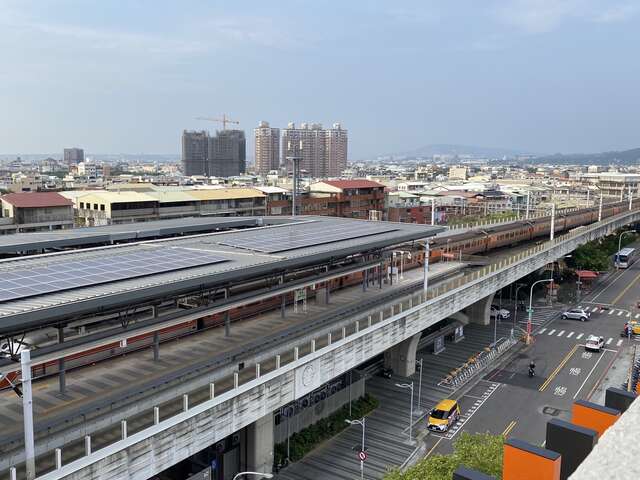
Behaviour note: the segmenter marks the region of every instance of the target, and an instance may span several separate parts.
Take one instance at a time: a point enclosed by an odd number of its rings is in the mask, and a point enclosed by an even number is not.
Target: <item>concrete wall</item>
[[[284,405],[313,391],[328,381],[421,332],[426,328],[482,299],[550,262],[572,251],[579,245],[607,234],[622,226],[640,219],[640,213],[634,212],[580,230],[517,255],[508,262],[504,260],[464,278],[455,279],[430,291],[429,301],[424,302],[415,294],[390,308],[385,309],[377,322],[368,323],[368,319],[379,315],[379,311],[362,312],[362,316],[351,320],[359,320],[359,326],[344,338],[337,340],[260,377],[246,382],[233,389],[149,428],[41,477],[43,479],[145,479],[194,454],[205,445],[213,443],[249,425]],[[312,333],[303,341],[308,342],[327,332]]]
[[[282,416],[279,424],[274,426],[274,440],[275,444],[284,442],[289,436],[330,415],[349,402],[349,386],[311,406],[303,410],[296,415],[289,418]],[[361,379],[351,384],[351,399],[354,401],[365,394],[365,380]]]

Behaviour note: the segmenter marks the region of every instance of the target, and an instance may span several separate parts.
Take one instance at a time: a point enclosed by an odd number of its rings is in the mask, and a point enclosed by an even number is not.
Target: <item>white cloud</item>
[[[498,18],[504,23],[522,30],[527,33],[544,33],[555,29],[566,19],[580,14],[586,2],[583,0],[515,0],[507,3],[498,10]]]
[[[640,12],[640,5],[628,2],[615,4],[609,0],[510,0],[501,4],[497,11],[497,17],[500,22],[530,34],[545,33],[556,29],[565,23],[572,21],[607,23],[626,21]]]
[[[593,19],[597,22],[604,23],[611,23],[627,21],[640,12],[640,5],[636,4],[628,3],[611,7],[600,13]]]

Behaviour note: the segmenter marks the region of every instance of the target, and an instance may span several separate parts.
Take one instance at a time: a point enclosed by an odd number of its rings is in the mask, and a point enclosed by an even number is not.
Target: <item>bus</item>
[[[624,248],[617,252],[614,256],[614,264],[619,268],[628,268],[635,261],[638,251],[634,248]]]

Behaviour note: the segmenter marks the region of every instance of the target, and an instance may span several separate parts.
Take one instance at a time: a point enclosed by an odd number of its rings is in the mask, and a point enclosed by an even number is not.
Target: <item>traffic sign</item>
[[[359,460],[363,462],[367,459],[367,453],[363,451],[359,451],[358,456]]]

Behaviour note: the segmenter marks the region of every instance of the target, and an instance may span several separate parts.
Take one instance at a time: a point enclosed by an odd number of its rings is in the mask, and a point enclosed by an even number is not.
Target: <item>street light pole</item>
[[[410,411],[409,432],[409,441],[410,445],[413,441],[412,438],[413,410],[413,397],[414,385],[412,381],[410,384],[396,384],[397,387],[405,389],[410,389],[411,393],[410,404]]]
[[[527,332],[526,344],[529,345],[531,342],[532,318],[532,312],[533,314],[532,305],[532,299],[533,289],[536,284],[540,283],[549,282],[553,282],[553,278],[549,279],[538,280],[531,285],[530,292],[529,307],[528,311]]]
[[[526,203],[526,207],[525,218],[527,221],[529,218],[530,200],[530,191],[527,191]]]
[[[551,210],[551,216],[550,235],[550,240],[554,240],[555,222],[555,203],[552,203]]]
[[[622,237],[626,234],[632,233],[636,233],[635,229],[622,232],[619,236],[619,240],[618,251],[616,254],[616,260],[615,262],[616,266],[616,270],[618,270],[620,261],[619,258],[619,253],[621,249],[621,243]]]
[[[361,425],[362,431],[361,452],[365,452],[365,417],[363,417],[359,420],[350,420],[346,419],[345,422],[351,425],[356,424]],[[360,459],[360,476],[361,480],[365,479],[364,478],[364,460]]]
[[[418,403],[417,401],[419,415],[422,413],[421,398],[422,381],[423,363],[423,358],[419,358],[421,359],[417,362],[419,365],[419,380],[418,399]]]

